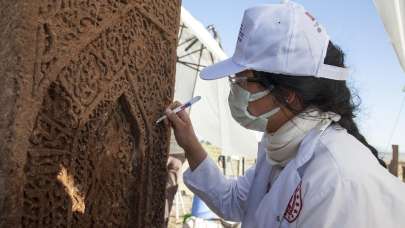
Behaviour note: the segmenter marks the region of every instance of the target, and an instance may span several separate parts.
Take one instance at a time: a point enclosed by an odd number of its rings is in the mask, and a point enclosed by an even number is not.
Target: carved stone
[[[167,126],[154,124],[173,97],[176,57],[176,48],[181,0],[0,0],[0,205],[0,227],[162,227],[164,223],[164,207],[166,176],[166,165],[170,131]]]

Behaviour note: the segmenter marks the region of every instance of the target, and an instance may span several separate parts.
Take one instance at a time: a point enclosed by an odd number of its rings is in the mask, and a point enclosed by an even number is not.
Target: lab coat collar
[[[295,170],[299,171],[300,173],[304,171],[300,170],[311,160],[314,154],[315,149],[319,143],[319,139],[324,132],[326,130],[322,129],[320,130],[318,129],[312,129],[305,137],[301,143],[296,157],[289,165],[293,166]]]

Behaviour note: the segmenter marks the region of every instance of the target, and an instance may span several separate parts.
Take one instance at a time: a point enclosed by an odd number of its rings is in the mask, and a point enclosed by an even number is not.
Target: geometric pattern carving
[[[27,43],[32,50],[32,56],[23,50],[18,54],[31,71],[22,80],[15,76],[19,84],[24,82],[26,86],[14,92],[31,95],[32,103],[16,100],[23,112],[29,112],[30,123],[23,126],[18,121],[18,113],[13,118],[15,124],[7,130],[21,129],[23,136],[13,135],[14,141],[21,140],[25,143],[16,150],[9,149],[11,155],[3,158],[2,162],[12,161],[17,155],[24,157],[12,168],[0,167],[0,180],[13,186],[0,193],[0,208],[13,208],[13,213],[1,213],[0,226],[8,227],[162,227],[164,223],[164,195],[166,180],[166,164],[170,130],[162,124],[155,127],[155,122],[173,98],[177,37],[180,9],[180,0],[34,0],[24,6],[22,21],[29,19],[34,26],[33,39]],[[2,177],[2,171],[9,173]],[[10,3],[0,3],[5,7]]]

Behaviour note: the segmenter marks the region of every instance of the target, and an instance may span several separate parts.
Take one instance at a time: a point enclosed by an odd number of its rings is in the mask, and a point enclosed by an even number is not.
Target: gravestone
[[[166,165],[170,131],[166,125],[154,125],[172,99],[174,89],[177,35],[180,15],[180,0],[0,0],[0,218],[0,227],[162,227],[164,223],[164,208],[166,176]]]
[[[399,172],[399,146],[397,145],[392,145],[393,152],[392,153],[392,159],[389,165],[389,172],[395,176],[399,177],[398,176]]]

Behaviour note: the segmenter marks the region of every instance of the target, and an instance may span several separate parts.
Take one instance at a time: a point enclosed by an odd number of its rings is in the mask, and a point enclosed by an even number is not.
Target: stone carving
[[[176,56],[176,47],[180,8],[180,0],[35,0],[29,3],[19,0],[13,5],[0,0],[0,6],[5,9],[11,7],[21,13],[20,18],[9,19],[14,23],[24,23],[23,28],[31,23],[33,33],[30,41],[29,29],[18,30],[15,35],[28,40],[25,44],[17,43],[20,52],[13,53],[20,62],[14,63],[16,69],[23,65],[22,71],[11,75],[21,87],[14,88],[15,99],[8,102],[11,112],[16,105],[26,118],[23,122],[17,111],[3,122],[10,121],[6,128],[0,121],[0,136],[9,135],[10,141],[0,141],[2,160],[10,165],[0,165],[0,182],[4,183],[5,189],[0,191],[0,227],[162,227],[164,223],[164,195],[166,179],[166,164],[170,130],[164,125],[155,126],[154,122],[162,113],[173,97]],[[7,73],[8,69],[4,64],[0,66],[0,72]],[[0,98],[6,95],[0,92]]]

